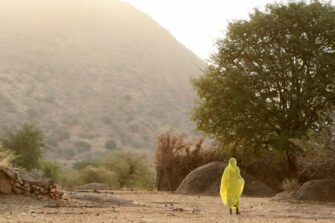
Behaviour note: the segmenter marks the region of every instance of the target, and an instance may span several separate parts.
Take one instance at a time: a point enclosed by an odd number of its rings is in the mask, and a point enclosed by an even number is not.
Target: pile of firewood
[[[27,181],[20,178],[18,174],[15,174],[15,178],[11,179],[11,183],[12,187],[14,193],[19,194],[36,197],[41,199],[47,197],[47,198],[56,199],[61,199],[63,195],[63,193],[59,187],[52,181],[43,182],[31,181]]]

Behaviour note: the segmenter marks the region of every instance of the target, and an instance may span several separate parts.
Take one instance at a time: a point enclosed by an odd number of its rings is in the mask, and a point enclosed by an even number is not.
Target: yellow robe
[[[237,162],[235,158],[230,158],[229,163],[229,165],[225,168],[221,181],[220,192],[221,198],[224,204],[231,208],[235,206],[238,208],[239,206],[239,199],[243,191],[245,182],[243,178],[241,177],[239,168],[237,166]]]

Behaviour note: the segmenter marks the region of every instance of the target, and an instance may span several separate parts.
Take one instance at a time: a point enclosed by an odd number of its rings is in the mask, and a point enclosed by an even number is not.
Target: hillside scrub
[[[0,166],[5,167],[11,167],[13,163],[13,162],[16,158],[15,154],[12,151],[6,150],[1,147],[0,148]]]
[[[141,153],[121,150],[122,151],[113,152],[106,154],[101,160],[87,161],[81,161],[74,164],[72,168],[65,168],[52,161],[42,161],[40,167],[45,176],[55,180],[63,186],[69,188],[89,183],[104,183],[114,189],[123,189],[121,188],[152,190],[155,188],[155,178],[154,169],[148,164],[150,163],[147,156]]]

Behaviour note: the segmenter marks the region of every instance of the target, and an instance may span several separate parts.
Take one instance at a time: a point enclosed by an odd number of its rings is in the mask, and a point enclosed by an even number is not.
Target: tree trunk
[[[296,156],[291,153],[288,151],[286,151],[286,155],[288,164],[288,169],[290,173],[290,175],[294,176],[297,172],[298,168],[297,167],[297,163]]]

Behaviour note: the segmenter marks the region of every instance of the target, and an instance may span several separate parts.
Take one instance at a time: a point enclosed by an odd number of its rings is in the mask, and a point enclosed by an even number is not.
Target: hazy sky
[[[222,37],[229,21],[233,21],[239,19],[247,18],[249,13],[254,8],[264,7],[268,3],[275,2],[272,0],[125,0],[146,13],[167,29],[182,43],[203,59],[206,59],[214,49],[214,43],[218,37]]]

